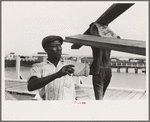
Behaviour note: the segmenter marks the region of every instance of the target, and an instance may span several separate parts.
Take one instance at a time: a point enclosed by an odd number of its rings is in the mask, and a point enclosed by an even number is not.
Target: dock
[[[13,80],[5,80],[5,100],[32,100],[34,97],[36,93],[36,91],[30,92],[27,89],[27,82],[25,81]],[[109,88],[107,89],[103,100],[146,100],[146,92],[145,90],[131,89],[112,88],[107,87]],[[95,100],[93,87],[91,85],[87,85],[77,84],[75,86],[76,93],[76,97],[77,101],[80,100]]]

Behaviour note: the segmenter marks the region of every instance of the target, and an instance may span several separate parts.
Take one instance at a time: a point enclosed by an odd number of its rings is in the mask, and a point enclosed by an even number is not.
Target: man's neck
[[[49,56],[47,60],[49,61],[56,66],[57,66],[57,65],[60,60],[60,58],[51,58]]]

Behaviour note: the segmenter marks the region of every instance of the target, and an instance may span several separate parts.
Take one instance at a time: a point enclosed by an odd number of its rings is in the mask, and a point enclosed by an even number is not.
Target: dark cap
[[[63,39],[59,36],[52,35],[50,36],[45,37],[42,41],[42,46],[44,49],[46,45],[48,42],[52,42],[56,40],[57,40],[62,44],[63,43]]]

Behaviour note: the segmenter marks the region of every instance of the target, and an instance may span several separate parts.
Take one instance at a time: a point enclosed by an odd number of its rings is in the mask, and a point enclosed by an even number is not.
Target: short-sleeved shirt
[[[75,98],[75,88],[73,76],[66,75],[59,78],[58,78],[52,81],[43,87],[39,89],[38,90],[40,97],[44,100],[74,100]],[[35,76],[39,78],[45,77],[49,75],[51,75],[59,71],[64,65],[67,65],[71,62],[63,61],[64,62],[60,61],[59,62],[56,68],[54,64],[53,64],[47,60],[44,61],[40,63],[37,63],[33,65],[30,71],[30,79],[33,76]]]

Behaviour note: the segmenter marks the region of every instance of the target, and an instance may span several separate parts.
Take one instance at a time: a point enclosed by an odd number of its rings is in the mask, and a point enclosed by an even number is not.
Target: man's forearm
[[[54,73],[54,74],[44,77],[40,78],[34,77],[34,76],[29,79],[27,88],[28,88],[29,91],[33,91],[39,89],[43,87],[57,78],[59,78],[57,73]]]

